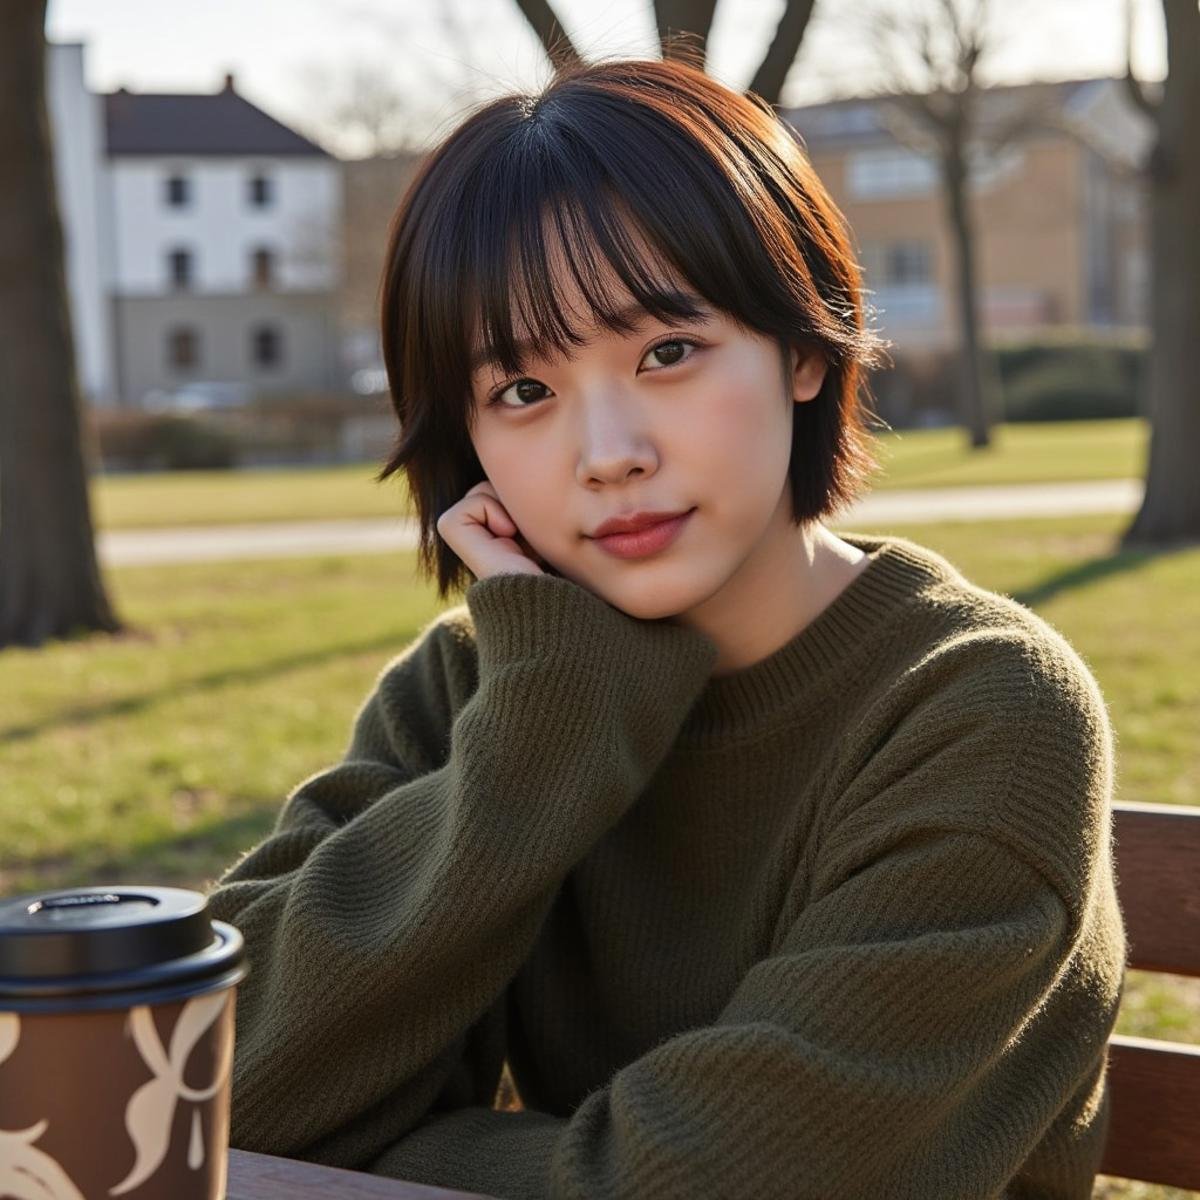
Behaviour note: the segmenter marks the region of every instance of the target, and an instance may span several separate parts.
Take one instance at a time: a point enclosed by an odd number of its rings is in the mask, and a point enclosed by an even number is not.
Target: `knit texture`
[[[757,664],[714,678],[715,645],[671,621],[638,621],[561,576],[501,575],[478,581],[384,669],[357,715],[344,761],[305,780],[285,800],[271,832],[210,888],[211,913],[245,935],[251,974],[238,986],[231,1145],[504,1198],[682,1200],[697,1197],[809,1200],[1082,1200],[1090,1195],[1109,1119],[1105,1054],[1124,980],[1125,934],[1114,886],[1111,834],[1114,741],[1103,698],[1085,663],[1049,624],[1019,603],[971,584],[946,559],[908,539],[840,533],[871,562],[801,633]],[[492,1110],[505,1060],[527,1111]]]

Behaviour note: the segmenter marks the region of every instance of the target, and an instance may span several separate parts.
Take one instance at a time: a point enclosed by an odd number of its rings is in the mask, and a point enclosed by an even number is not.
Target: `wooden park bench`
[[[1129,943],[1128,963],[1132,968],[1200,978],[1200,807],[1120,804],[1114,806],[1115,855],[1119,895]],[[1110,1130],[1100,1171],[1105,1175],[1200,1191],[1200,1046],[1114,1034],[1109,1043]],[[451,1200],[464,1194],[231,1149],[228,1200],[336,1200]]]
[[[1114,804],[1115,856],[1119,899],[1125,919],[1129,947],[1128,966],[1138,969],[1200,978],[1200,808],[1164,805]],[[1111,1101],[1111,1124],[1101,1169],[1105,1175],[1200,1191],[1200,1046],[1114,1034],[1109,1043],[1108,1073]]]

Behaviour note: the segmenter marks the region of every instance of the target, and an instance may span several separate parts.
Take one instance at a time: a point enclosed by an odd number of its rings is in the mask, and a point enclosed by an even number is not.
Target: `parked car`
[[[350,380],[353,391],[359,395],[374,395],[386,393],[388,389],[386,370],[383,365],[372,367],[367,367],[356,370],[351,374]]]

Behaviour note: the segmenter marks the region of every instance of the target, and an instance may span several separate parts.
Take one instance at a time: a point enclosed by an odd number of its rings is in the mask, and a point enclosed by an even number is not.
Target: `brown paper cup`
[[[241,935],[232,926],[208,919],[205,898],[197,892],[153,887],[102,887],[0,900],[0,1200],[102,1200],[221,1200],[225,1197],[236,984],[246,973]]]

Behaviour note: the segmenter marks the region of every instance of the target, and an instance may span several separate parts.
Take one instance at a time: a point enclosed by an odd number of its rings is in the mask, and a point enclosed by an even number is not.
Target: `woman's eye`
[[[502,387],[492,394],[488,401],[489,406],[517,408],[531,407],[533,403],[545,397],[539,393],[547,390],[545,385],[532,378],[520,378]],[[658,365],[660,369],[673,366],[693,356],[687,352],[696,350],[700,344],[685,338],[673,338],[659,343],[648,350],[643,363],[652,356],[658,356]],[[511,400],[505,399],[511,395]]]
[[[681,354],[680,351],[696,348],[696,343],[684,339],[676,338],[658,343],[647,352],[647,359],[652,355],[660,355],[659,366],[672,366],[687,359],[691,354]],[[665,354],[667,361],[664,362],[661,356]]]
[[[494,393],[488,404],[503,407],[530,407],[522,401],[534,401],[543,398],[537,395],[529,395],[529,389],[544,389],[544,385],[532,379],[519,379]],[[507,403],[503,398],[512,392],[518,398],[516,403]]]

